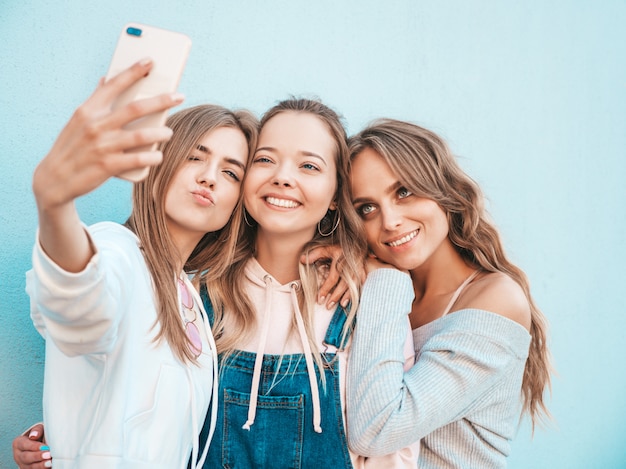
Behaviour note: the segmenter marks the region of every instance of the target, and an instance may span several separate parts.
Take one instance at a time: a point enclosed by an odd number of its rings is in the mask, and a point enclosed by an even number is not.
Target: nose
[[[391,231],[397,229],[402,223],[402,217],[400,212],[390,207],[381,207],[381,222],[384,230]]]
[[[199,171],[197,175],[197,183],[205,187],[214,187],[216,183],[217,178],[216,169],[211,165],[207,165],[202,167]]]
[[[276,169],[272,177],[272,184],[276,186],[287,187],[293,186],[293,174],[291,168],[286,164],[281,164],[276,167]]]

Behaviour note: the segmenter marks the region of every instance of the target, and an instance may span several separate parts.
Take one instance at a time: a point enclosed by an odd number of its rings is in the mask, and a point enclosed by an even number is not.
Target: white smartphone
[[[114,110],[136,100],[152,97],[160,94],[175,92],[183,72],[191,46],[191,41],[189,37],[183,34],[137,23],[130,23],[125,26],[119,37],[115,51],[105,79],[107,81],[141,59],[148,57],[152,59],[153,65],[149,75],[141,79],[119,96],[113,105]],[[125,128],[130,129],[159,126],[165,123],[167,116],[167,111],[154,113],[129,123]],[[146,167],[122,173],[118,177],[135,182],[141,180],[147,176],[150,167]],[[155,150],[157,143],[149,147],[132,150]]]

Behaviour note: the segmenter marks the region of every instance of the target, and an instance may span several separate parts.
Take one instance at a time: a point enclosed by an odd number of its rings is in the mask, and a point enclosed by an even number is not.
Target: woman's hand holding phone
[[[181,103],[184,97],[174,93],[136,101],[114,110],[111,105],[120,94],[151,71],[152,62],[147,59],[133,65],[108,81],[102,80],[94,92],[75,112],[58,137],[49,153],[37,166],[33,180],[33,188],[40,210],[65,204],[97,188],[109,178],[129,170],[159,164],[163,158],[160,151],[141,150],[133,152],[128,150],[170,140],[172,130],[164,126],[128,130],[123,127],[132,121],[152,113],[168,109]]]
[[[58,137],[50,151],[38,165],[33,176],[33,191],[36,199],[39,217],[39,242],[46,253],[58,266],[70,272],[80,272],[93,255],[93,248],[82,226],[74,203],[75,199],[94,190],[110,178],[124,172],[158,164],[162,159],[162,152],[150,150],[150,144],[170,140],[173,131],[164,125],[133,129],[124,128],[128,123],[144,116],[170,108],[181,103],[184,98],[177,94],[167,94],[135,101],[113,110],[112,103],[125,90],[150,72],[152,65],[151,60],[144,60],[133,65],[106,82],[102,80],[92,95],[75,112]],[[137,150],[147,146],[147,150]]]

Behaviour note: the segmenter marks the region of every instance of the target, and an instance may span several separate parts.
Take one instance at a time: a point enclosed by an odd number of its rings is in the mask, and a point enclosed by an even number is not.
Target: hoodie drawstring
[[[186,367],[186,373],[189,387],[190,391],[191,415],[192,423],[192,431],[194,436],[192,446],[191,467],[196,468],[199,447],[197,435],[199,434],[198,429],[198,423],[197,418],[195,396],[193,380],[189,367]]]
[[[219,373],[218,354],[217,349],[208,318],[201,299],[200,299],[199,295],[196,299],[201,308],[204,325],[207,332],[208,340],[212,352],[213,370],[213,387],[211,396],[211,417],[209,433],[206,440],[202,454],[196,466],[190,466],[193,468],[198,469],[203,467],[207,456],[210,443],[214,434],[217,420],[217,416],[219,396],[219,383],[218,381]],[[195,434],[199,436],[199,432],[196,427]]]
[[[265,310],[263,316],[260,341],[255,360],[250,395],[250,402],[248,410],[248,418],[242,428],[246,430],[250,430],[250,426],[254,423],[256,413],[258,397],[258,390],[260,382],[260,374],[269,327],[270,319],[271,307],[272,289],[270,288],[271,278],[267,274],[264,278],[266,286],[266,293]]]
[[[317,433],[322,433],[321,424],[321,414],[319,392],[313,361],[312,354],[309,342],[301,312],[299,308],[297,295],[296,293],[298,286],[295,282],[291,284],[291,296],[296,318],[297,326],[304,350],[306,364],[312,396],[313,410],[313,417],[314,431]]]
[[[318,433],[322,433],[321,424],[321,410],[319,392],[315,371],[311,349],[298,302],[297,293],[298,285],[297,281],[290,284],[292,303],[296,319],[297,327],[304,351],[306,366],[312,395],[313,411],[313,419],[314,431]],[[263,278],[266,286],[266,293],[265,310],[263,316],[259,346],[256,354],[250,393],[250,401],[247,420],[242,428],[248,430],[255,421],[258,398],[258,392],[260,381],[261,370],[266,342],[269,329],[272,300],[271,278],[267,275]]]
[[[198,306],[200,310],[200,315],[202,319],[202,326],[206,332],[213,364],[212,368],[213,374],[211,400],[211,421],[208,436],[203,449],[200,459],[198,459],[200,447],[199,448],[200,429],[198,421],[197,402],[194,387],[194,381],[189,364],[185,370],[190,392],[190,402],[192,429],[192,434],[195,435],[192,443],[191,468],[196,469],[202,468],[207,456],[209,447],[215,428],[217,420],[218,400],[218,369],[217,348],[211,331],[211,327],[202,301],[199,295],[191,283],[188,283],[187,287],[193,298],[194,302],[194,308]],[[184,281],[189,282],[185,274]]]

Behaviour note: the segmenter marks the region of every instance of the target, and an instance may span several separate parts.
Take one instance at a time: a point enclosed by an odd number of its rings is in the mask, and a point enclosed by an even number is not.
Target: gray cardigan
[[[511,441],[515,435],[521,411],[521,385],[531,337],[523,326],[498,314],[474,309],[457,311],[414,330],[416,363],[407,373],[403,371],[403,346],[406,335],[406,319],[414,296],[410,276],[392,269],[379,269],[369,275],[364,287],[348,368],[347,409],[348,438],[351,449],[360,454],[373,456],[390,453],[421,438],[419,468],[505,468]]]

